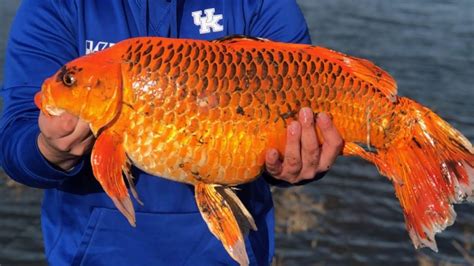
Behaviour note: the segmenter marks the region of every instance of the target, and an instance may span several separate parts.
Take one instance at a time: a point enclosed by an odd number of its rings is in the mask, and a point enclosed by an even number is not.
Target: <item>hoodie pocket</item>
[[[116,210],[105,209],[94,209],[73,261],[73,265],[185,265],[237,265],[234,260],[230,258],[220,242],[210,232],[199,212],[183,213],[136,213],[136,227],[132,227],[121,213]],[[247,241],[246,241],[249,258],[253,260],[254,256]]]
[[[85,251],[89,245],[91,239],[95,231],[96,226],[103,209],[99,208],[94,208],[89,218],[87,226],[83,234],[78,248],[71,264],[72,265],[79,265],[81,264],[81,260]]]

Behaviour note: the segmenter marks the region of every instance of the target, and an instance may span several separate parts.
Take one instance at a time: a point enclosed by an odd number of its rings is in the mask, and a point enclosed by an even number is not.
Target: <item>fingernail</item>
[[[318,120],[319,120],[321,124],[326,125],[328,125],[329,124],[331,120],[330,116],[326,113],[322,113],[324,112],[318,114]]]
[[[288,127],[289,134],[290,133],[293,137],[296,134],[297,126],[296,122],[292,122]]]
[[[322,113],[318,114],[318,124],[320,128],[324,129],[328,128],[331,124],[331,120],[330,116],[326,113]]]
[[[306,124],[313,124],[314,121],[313,114],[312,110],[309,108],[303,108],[302,110],[301,108],[303,120],[302,122]]]
[[[269,167],[275,167],[275,166],[279,159],[279,155],[278,151],[271,149],[273,150],[269,150],[266,155],[266,166]]]
[[[267,154],[267,158],[273,160],[277,155],[277,151],[273,149],[272,149],[268,151]]]
[[[327,114],[323,112],[319,113],[318,114],[318,119],[321,119],[323,121],[327,121],[329,118],[328,114]]]
[[[272,154],[273,158],[278,159],[279,155],[279,152],[277,150],[273,150]]]

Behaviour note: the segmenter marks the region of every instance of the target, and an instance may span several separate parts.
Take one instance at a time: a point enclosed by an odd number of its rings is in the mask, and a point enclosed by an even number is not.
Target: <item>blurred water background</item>
[[[399,95],[413,98],[434,110],[462,132],[473,143],[474,135],[474,0],[399,0],[395,1],[373,0],[298,0],[308,22],[314,44],[328,47],[356,56],[370,59],[393,75],[399,83]],[[274,191],[277,215],[276,265],[474,265],[474,203],[455,206],[458,216],[455,224],[437,236],[439,252],[435,253],[426,249],[415,251],[406,232],[402,213],[390,182],[378,174],[374,167],[358,159],[340,158],[329,174],[321,181],[302,187]],[[39,216],[42,191],[24,187],[12,186],[6,177],[0,180],[0,265],[45,265]],[[0,0],[0,84],[2,80],[5,43],[11,20],[20,0]]]

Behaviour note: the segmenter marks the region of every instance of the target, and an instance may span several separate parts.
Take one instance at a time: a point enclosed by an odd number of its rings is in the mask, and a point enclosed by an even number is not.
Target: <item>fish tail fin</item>
[[[134,208],[123,177],[122,175],[122,171],[126,165],[126,155],[121,142],[121,138],[109,130],[106,130],[99,135],[94,145],[91,156],[91,163],[94,175],[106,193],[112,200],[114,204],[118,209],[127,219],[132,226],[135,226],[136,221]]]
[[[199,183],[195,185],[195,197],[200,211],[210,230],[222,243],[229,255],[241,265],[248,265],[249,261],[245,246],[244,238],[250,229],[256,230],[256,225],[251,215],[231,188],[218,185]]]
[[[429,109],[418,104],[416,104],[412,117],[413,121],[412,126],[407,135],[400,137],[391,144],[389,148],[380,150],[376,153],[369,153],[355,144],[350,144],[345,147],[345,153],[351,155],[358,155],[374,163],[382,174],[390,178],[393,183],[404,214],[407,229],[414,245],[417,248],[425,246],[437,251],[435,235],[454,223],[456,215],[452,205],[466,200],[474,201],[474,150],[472,144],[459,132]]]

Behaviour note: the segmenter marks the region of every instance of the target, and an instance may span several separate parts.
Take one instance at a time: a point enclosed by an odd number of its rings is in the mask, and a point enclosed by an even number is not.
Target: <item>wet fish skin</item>
[[[242,235],[250,228],[253,221],[239,201],[234,198],[232,192],[215,189],[216,185],[232,186],[254,180],[262,170],[266,148],[275,147],[283,153],[286,136],[286,126],[302,107],[310,107],[315,113],[324,112],[329,113],[345,142],[344,154],[358,156],[376,165],[380,172],[392,181],[404,212],[407,228],[415,247],[428,246],[436,250],[435,234],[454,222],[455,214],[451,204],[472,198],[474,183],[474,148],[466,138],[429,109],[410,99],[397,96],[396,83],[390,75],[369,61],[353,57],[324,48],[307,45],[278,43],[260,39],[236,37],[212,42],[180,39],[150,38],[129,39],[117,44],[112,48],[71,61],[53,77],[45,81],[37,104],[43,111],[63,109],[89,122],[100,143],[111,142],[121,147],[117,150],[98,143],[92,157],[95,176],[130,221],[134,221],[125,184],[118,185],[120,177],[108,170],[107,165],[118,171],[127,169],[126,162],[97,163],[108,154],[124,152],[130,162],[146,172],[181,182],[190,183],[199,188],[196,199],[199,207],[212,232],[221,240],[231,256],[242,264],[248,262],[242,246]],[[236,227],[237,215],[249,225],[245,228]],[[76,83],[66,86],[65,78],[72,74]],[[219,230],[215,217],[227,226],[227,230]],[[215,204],[217,199],[228,203]],[[128,180],[133,192],[133,182]]]

